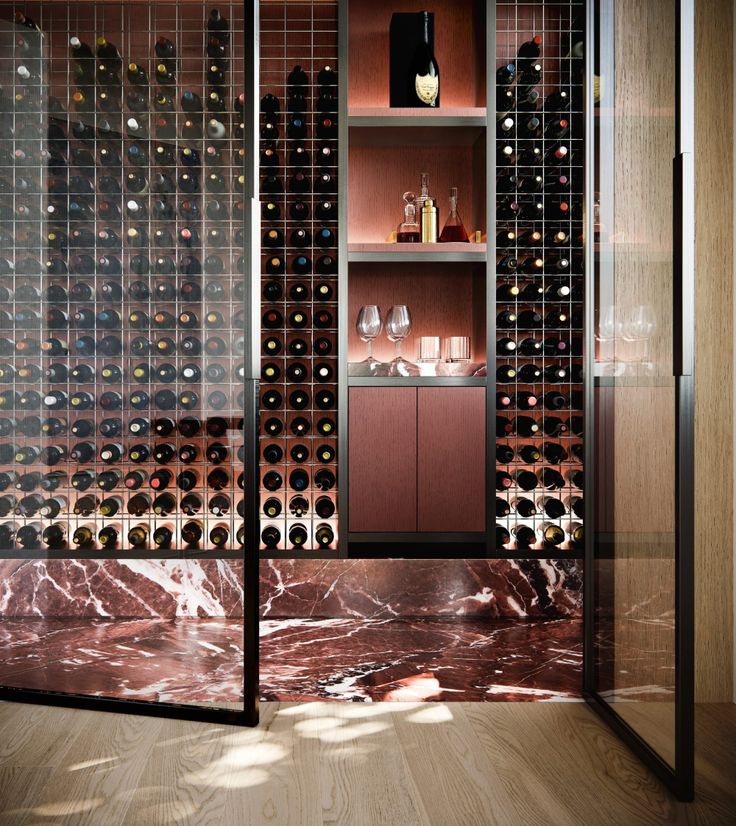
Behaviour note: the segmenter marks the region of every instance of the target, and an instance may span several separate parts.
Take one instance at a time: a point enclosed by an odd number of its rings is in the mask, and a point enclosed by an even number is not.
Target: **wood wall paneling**
[[[425,388],[418,389],[418,530],[424,532],[485,531],[485,453],[486,445],[485,422],[485,388]]]
[[[696,116],[696,260],[695,527],[696,699],[701,702],[729,702],[733,700],[733,560],[734,544],[733,521],[733,359],[729,357],[733,338],[733,264],[734,198],[733,186],[734,118],[733,64],[734,60],[734,10],[732,0],[700,0],[696,4],[696,53],[695,94]]]
[[[417,528],[417,499],[416,494],[417,472],[417,392],[415,388],[383,388],[352,388],[349,393],[349,531],[354,532],[414,532]]]

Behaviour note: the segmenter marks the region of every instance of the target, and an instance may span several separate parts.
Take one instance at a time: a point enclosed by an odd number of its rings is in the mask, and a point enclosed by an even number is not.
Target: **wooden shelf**
[[[443,386],[452,387],[465,387],[486,386],[486,376],[397,376],[393,377],[379,376],[373,377],[369,376],[361,377],[353,376],[348,378],[348,387],[439,387]]]
[[[274,559],[295,560],[332,560],[341,558],[339,552],[335,549],[322,551],[318,550],[308,550],[300,551],[295,549],[289,550],[273,550],[261,549],[258,556],[262,560]]]
[[[349,143],[357,145],[393,145],[397,144],[428,145],[452,145],[457,146],[474,144],[485,131],[487,123],[486,109],[474,107],[453,107],[434,111],[417,109],[363,108],[352,108],[348,111]]]
[[[485,243],[405,244],[381,242],[377,243],[348,243],[348,261],[353,262],[379,263],[384,262],[475,262],[482,263],[486,261],[487,248]]]
[[[400,127],[405,128],[428,127],[460,128],[475,127],[485,127],[487,122],[487,109],[478,107],[450,107],[433,110],[429,109],[370,107],[349,107],[348,121],[349,127]]]

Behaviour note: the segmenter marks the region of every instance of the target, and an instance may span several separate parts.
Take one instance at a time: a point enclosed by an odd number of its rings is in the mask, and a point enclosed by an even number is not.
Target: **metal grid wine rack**
[[[260,4],[260,95],[273,95],[280,104],[275,117],[262,105],[260,126],[261,171],[263,319],[262,337],[261,448],[261,505],[262,551],[298,555],[305,551],[329,552],[337,549],[337,273],[337,85],[338,13],[336,0],[312,0],[308,2],[264,2]],[[300,102],[292,99],[295,88],[288,78],[297,65],[306,73]],[[300,254],[310,260],[305,272],[297,272],[296,259]],[[295,485],[294,472],[306,471],[308,482]],[[333,512],[326,516],[315,511],[328,500]],[[284,265],[269,273],[268,261],[276,257]],[[334,210],[325,217],[318,206],[328,201]],[[277,245],[269,247],[268,232],[279,233]],[[305,326],[295,326],[293,313],[303,314]],[[295,203],[307,205],[303,216],[293,212]],[[323,82],[325,66],[332,70],[329,85]],[[328,406],[320,406],[325,391],[331,395]],[[318,234],[327,229],[331,235],[320,243]],[[306,233],[299,243],[292,234],[300,230]],[[319,366],[327,366],[328,375],[319,375]],[[268,350],[277,339],[281,351]],[[324,105],[325,92],[335,99]],[[303,128],[296,128],[294,118],[303,121]],[[296,157],[300,147],[309,157]],[[331,179],[321,187],[324,173]],[[293,448],[307,448],[301,456]],[[289,373],[301,366],[303,374]],[[327,341],[329,352],[319,350]],[[327,286],[327,295],[320,294],[320,288]],[[268,204],[276,205],[277,218]],[[300,418],[307,429],[297,427]]]
[[[0,74],[3,96],[0,150],[3,322],[0,332],[2,451],[3,550],[134,555],[163,554],[242,556],[243,491],[244,311],[243,125],[238,103],[244,80],[243,6],[230,2],[216,4],[229,23],[225,56],[217,55],[206,26],[211,4],[162,0],[155,3],[50,3],[2,5]],[[93,48],[102,35],[120,52],[79,62],[70,53],[70,38],[76,37]],[[75,512],[82,497],[113,498],[117,513]],[[204,112],[184,113],[180,95],[188,89],[204,100]],[[151,88],[133,84],[126,70],[130,61],[144,68]],[[47,519],[34,505],[58,496],[59,513]],[[162,58],[154,53],[158,36],[173,42],[175,54]],[[202,539],[188,543],[181,530],[191,522],[200,530]],[[149,506],[129,512],[129,501],[139,493],[148,498]],[[196,417],[202,426],[194,435],[185,434],[184,418]],[[179,475],[188,470],[195,474],[192,489],[179,487]],[[91,530],[91,540],[78,546],[73,539],[84,525]],[[171,531],[171,541],[153,542],[157,527]],[[171,418],[176,427],[166,436],[155,422]],[[140,470],[140,488],[127,487],[126,476]],[[118,538],[101,545],[101,531],[111,526]],[[26,464],[24,448],[48,449]],[[208,110],[210,91],[218,92],[217,109]],[[161,492],[174,495],[174,503],[155,500]],[[153,102],[163,94],[171,103],[171,109]],[[209,125],[212,117],[225,127],[225,135]],[[160,84],[154,78],[158,63],[165,67]],[[225,471],[215,489],[212,472]],[[24,26],[23,16],[39,28]],[[128,532],[142,525],[140,536]]]
[[[582,550],[583,482],[583,329],[584,317],[583,200],[584,120],[583,114],[584,38],[584,3],[522,3],[496,2],[496,67],[503,73],[503,67],[513,65],[516,74],[509,86],[497,75],[497,126],[496,243],[497,278],[496,325],[497,414],[496,435],[496,544],[499,554],[578,552]],[[542,37],[539,57],[519,57],[519,49],[535,37]],[[569,123],[565,135],[556,135],[561,118]],[[570,105],[548,96],[565,91]],[[568,149],[563,158],[555,157],[559,146]],[[539,118],[539,129],[532,129],[531,117]],[[512,128],[505,132],[505,118],[513,120]],[[542,187],[535,189],[535,176],[541,176]],[[535,77],[535,63],[542,67]]]

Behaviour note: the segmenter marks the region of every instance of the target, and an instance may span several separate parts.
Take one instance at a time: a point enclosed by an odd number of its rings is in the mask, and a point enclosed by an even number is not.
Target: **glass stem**
[[[402,340],[398,339],[396,343],[396,356],[397,360],[401,360],[402,356],[401,354]]]
[[[369,360],[373,358],[373,339],[369,339],[367,343],[368,351],[368,358]]]

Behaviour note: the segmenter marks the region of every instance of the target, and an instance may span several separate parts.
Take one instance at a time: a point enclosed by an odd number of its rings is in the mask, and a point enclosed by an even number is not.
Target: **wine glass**
[[[622,330],[622,336],[627,341],[642,341],[650,338],[656,326],[656,322],[652,308],[648,305],[637,305],[628,309]]]
[[[651,339],[656,327],[656,320],[654,311],[651,306],[642,304],[628,308],[622,326],[622,338],[628,343],[630,350],[629,360],[647,364],[650,360],[650,347]]]
[[[361,363],[366,364],[371,364],[378,363],[373,356],[373,341],[380,335],[383,325],[381,314],[380,307],[376,305],[366,305],[361,307],[356,322],[356,330],[360,339],[367,343],[368,355]]]
[[[404,360],[401,354],[401,343],[410,334],[412,327],[411,315],[408,306],[404,305],[393,305],[389,311],[386,320],[386,329],[387,337],[396,344],[395,357],[390,364],[397,365],[403,363]]]

